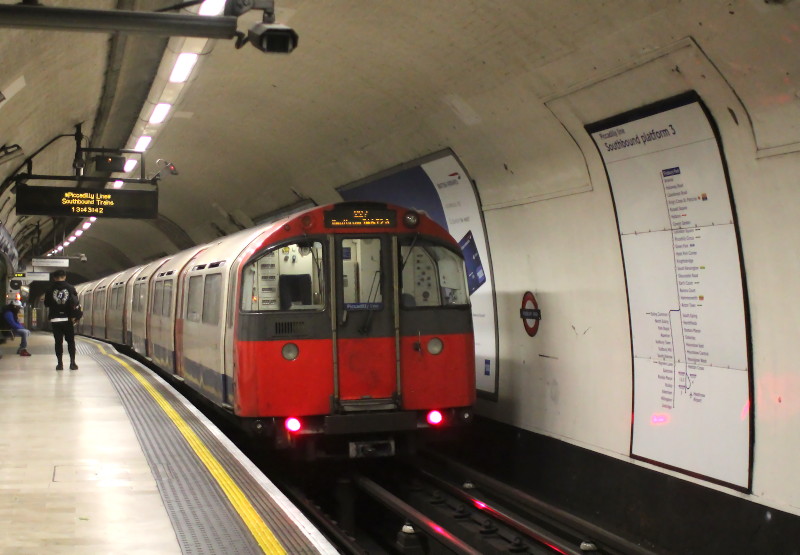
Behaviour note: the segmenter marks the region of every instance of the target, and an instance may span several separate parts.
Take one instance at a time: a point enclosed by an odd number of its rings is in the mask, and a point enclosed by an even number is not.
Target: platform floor
[[[0,496],[0,555],[44,554],[319,553],[337,552],[307,520],[214,426],[149,370],[118,354],[110,345],[78,338],[78,371],[56,371],[52,335],[34,332],[29,341],[30,358],[16,355],[19,339],[0,345]]]

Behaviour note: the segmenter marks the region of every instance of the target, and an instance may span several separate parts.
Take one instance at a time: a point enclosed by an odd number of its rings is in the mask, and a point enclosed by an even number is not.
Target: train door
[[[337,290],[336,389],[338,408],[345,411],[397,409],[400,404],[398,393],[397,325],[395,307],[395,284],[391,252],[395,247],[387,237],[336,236],[334,240],[337,264],[335,280]]]

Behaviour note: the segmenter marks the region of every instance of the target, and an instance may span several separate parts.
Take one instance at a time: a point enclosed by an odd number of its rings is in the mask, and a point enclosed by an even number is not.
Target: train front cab
[[[433,223],[398,235],[384,233],[335,233],[284,240],[255,254],[242,268],[237,335],[236,413],[244,417],[277,416],[273,423],[291,425],[294,430],[277,429],[278,439],[292,443],[314,439],[318,450],[324,436],[326,445],[346,445],[351,457],[395,453],[395,440],[410,432],[437,424],[454,425],[470,419],[475,396],[474,355],[471,312],[463,259],[458,246]],[[430,412],[439,410],[440,422],[428,420]],[[352,434],[356,441],[337,441]]]

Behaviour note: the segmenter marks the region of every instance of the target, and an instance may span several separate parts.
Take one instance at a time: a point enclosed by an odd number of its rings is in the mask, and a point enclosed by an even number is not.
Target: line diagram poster
[[[746,299],[737,226],[721,149],[710,120],[696,95],[684,95],[661,104],[587,126],[605,163],[614,202],[625,270],[629,306],[633,359],[633,412],[631,456],[747,492],[751,478],[751,382]]]

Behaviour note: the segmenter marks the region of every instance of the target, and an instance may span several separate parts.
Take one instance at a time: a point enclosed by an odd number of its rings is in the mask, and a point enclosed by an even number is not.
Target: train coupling
[[[396,451],[394,439],[388,439],[353,441],[349,442],[349,458],[364,458],[391,457],[395,455]]]

